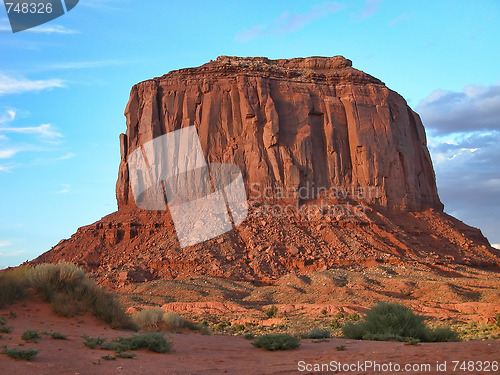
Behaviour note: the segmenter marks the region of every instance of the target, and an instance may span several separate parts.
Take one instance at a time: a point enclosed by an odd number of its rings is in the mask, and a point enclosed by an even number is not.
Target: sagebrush
[[[424,342],[433,342],[454,341],[458,341],[458,334],[450,329],[442,327],[441,328],[431,329],[424,324],[425,318],[416,314],[405,306],[392,303],[381,302],[370,309],[366,314],[364,320],[356,323],[348,323],[343,328],[343,334],[348,338],[353,339],[387,341],[406,341],[414,339]]]

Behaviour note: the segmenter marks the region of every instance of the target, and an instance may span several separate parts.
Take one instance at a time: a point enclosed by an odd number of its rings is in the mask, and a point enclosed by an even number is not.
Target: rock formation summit
[[[133,86],[125,112],[127,128],[120,136],[121,160],[116,190],[118,211],[91,225],[79,229],[75,234],[35,260],[52,262],[62,259],[74,262],[117,283],[163,278],[180,278],[198,274],[270,283],[288,272],[303,273],[353,264],[410,263],[428,267],[452,267],[462,264],[478,267],[499,267],[499,254],[479,231],[444,213],[437,191],[434,172],[426,143],[425,129],[419,117],[400,95],[386,87],[380,80],[353,68],[351,61],[341,56],[271,60],[263,57],[246,58],[222,56],[197,68],[180,69]],[[129,158],[133,152],[158,137],[193,125],[196,129],[205,158],[210,163],[226,163],[238,166],[243,177],[249,208],[248,217],[234,229],[220,236],[193,246],[180,247],[168,209],[153,211],[139,209],[132,193]]]

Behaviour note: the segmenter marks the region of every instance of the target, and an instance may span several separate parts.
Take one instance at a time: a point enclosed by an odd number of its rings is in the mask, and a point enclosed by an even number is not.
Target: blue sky
[[[125,131],[124,110],[132,84],[184,67],[198,66],[220,55],[255,56],[282,58],[343,55],[353,61],[353,66],[377,77],[406,98],[410,106],[420,113],[426,126],[441,198],[447,212],[482,230],[492,243],[500,245],[500,146],[500,1],[475,1],[342,1],[335,2],[291,1],[172,1],[82,0],[71,12],[36,28],[14,34],[10,30],[5,9],[0,7],[0,268],[32,259],[75,232],[78,227],[89,224],[116,210],[115,189],[119,160],[118,134]]]

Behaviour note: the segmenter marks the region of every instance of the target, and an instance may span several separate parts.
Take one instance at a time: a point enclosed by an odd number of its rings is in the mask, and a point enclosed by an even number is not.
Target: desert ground
[[[4,334],[0,344],[11,346],[22,342],[20,335],[26,329],[60,332],[68,336],[68,340],[56,340],[44,335],[37,343],[24,343],[23,348],[34,347],[40,351],[37,357],[31,361],[16,361],[0,355],[0,367],[2,374],[184,374],[287,374],[302,373],[306,374],[329,373],[325,371],[306,371],[305,366],[335,361],[345,365],[368,361],[382,365],[396,364],[418,366],[430,364],[431,370],[414,371],[410,373],[441,374],[474,373],[479,374],[496,373],[486,372],[453,371],[454,361],[500,361],[500,341],[480,341],[476,340],[452,343],[422,343],[416,346],[393,342],[360,341],[336,338],[324,340],[303,339],[298,349],[279,352],[269,352],[255,348],[245,338],[222,335],[203,335],[187,332],[166,335],[173,344],[171,352],[163,354],[152,353],[142,350],[132,359],[104,360],[100,358],[110,352],[99,349],[89,349],[82,344],[82,336],[114,338],[120,336],[129,336],[134,332],[113,330],[90,315],[66,318],[55,315],[47,304],[39,302],[21,302],[2,310],[0,314],[15,328],[11,333]],[[362,371],[354,370],[345,373],[355,374],[378,373],[364,367]],[[436,363],[442,364],[446,362],[446,371],[436,371]],[[11,310],[15,313],[16,317],[12,317]]]
[[[115,330],[88,313],[69,317],[57,315],[34,293],[0,310],[0,317],[13,331],[1,334],[0,347],[40,350],[32,361],[14,360],[0,353],[0,373],[7,374],[291,374],[345,373],[350,374],[397,373],[412,365],[405,373],[440,374],[489,374],[498,372],[496,365],[500,359],[500,329],[494,321],[499,310],[499,282],[493,271],[465,269],[444,270],[439,274],[433,270],[415,269],[394,265],[374,265],[360,269],[337,269],[303,275],[288,274],[275,284],[256,286],[247,282],[205,277],[193,277],[183,280],[161,280],[123,285],[115,290],[122,304],[130,314],[156,307],[166,312],[173,312],[206,327],[205,332],[185,328],[163,333],[172,344],[171,351],[161,354],[137,349],[135,358],[103,359],[115,352],[84,346],[82,335],[111,339],[135,335],[135,331]],[[362,316],[368,307],[381,300],[403,304],[425,317],[430,326],[449,326],[461,333],[461,342],[407,344],[401,342],[361,341],[342,338],[342,330],[332,328],[331,322],[338,320],[343,324],[353,315]],[[244,334],[289,333],[301,336],[315,328],[330,329],[333,337],[322,339],[302,338],[298,349],[271,352],[254,347]],[[41,333],[38,343],[26,342],[20,337],[27,328]],[[56,340],[47,334],[57,332],[67,336],[67,340]],[[276,306],[277,313],[271,317],[264,313],[271,306]],[[154,330],[162,327],[149,327]]]

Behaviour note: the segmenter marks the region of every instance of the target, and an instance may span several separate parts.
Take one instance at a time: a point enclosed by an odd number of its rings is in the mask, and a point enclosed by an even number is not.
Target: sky
[[[29,30],[12,34],[4,7],[0,5],[0,269],[34,258],[87,225],[116,210],[115,187],[119,163],[119,134],[126,131],[124,111],[133,84],[180,68],[198,66],[220,55],[259,56],[278,58],[343,55],[353,61],[353,66],[380,79],[404,97],[421,116],[426,129],[440,196],[446,212],[481,230],[500,249],[500,64],[500,1],[468,1],[397,1],[381,0],[324,2],[306,1],[184,1],[80,0],[79,4],[65,15]]]

